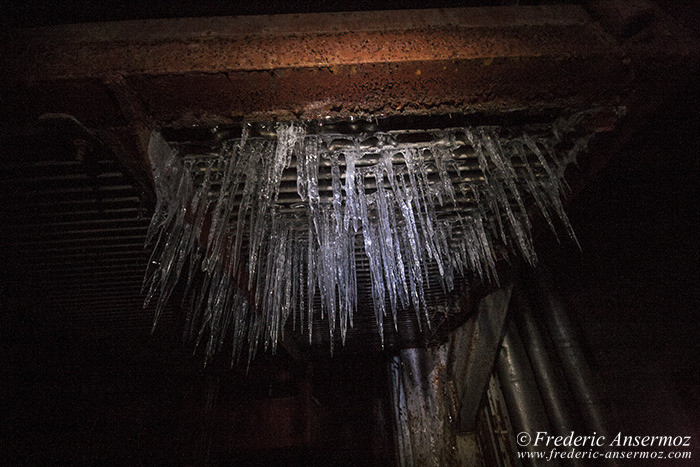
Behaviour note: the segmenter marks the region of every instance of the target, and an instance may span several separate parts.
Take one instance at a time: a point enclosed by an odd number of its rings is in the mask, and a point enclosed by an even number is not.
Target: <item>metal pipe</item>
[[[522,342],[518,334],[515,324],[512,320],[508,325],[502,344],[497,364],[497,369],[508,411],[521,449],[533,452],[540,452],[530,443],[523,444],[518,435],[523,432],[533,437],[539,431],[550,432],[550,426],[540,394]]]
[[[455,415],[454,392],[446,378],[445,367],[445,353],[439,349],[411,348],[400,350],[399,355],[391,361],[391,368],[397,444],[397,459],[401,465],[473,465],[477,456],[476,449],[458,442],[453,423]]]
[[[390,360],[389,367],[389,372],[391,384],[391,392],[394,420],[395,448],[398,465],[402,467],[410,465],[414,465],[412,454],[408,421],[408,414],[406,408],[405,392],[403,386],[401,373],[401,361],[399,357],[395,356]]]
[[[435,389],[431,383],[430,375],[432,367],[432,357],[427,349],[423,348],[401,349],[398,356],[392,362],[395,411],[396,416],[398,457],[400,465],[433,464],[440,457],[436,449],[436,436],[440,436],[440,424],[437,418],[437,406],[435,396]]]
[[[563,302],[554,292],[549,284],[550,280],[546,277],[537,277],[536,283],[541,293],[542,304],[549,332],[558,354],[566,377],[582,416],[586,428],[600,435],[609,436],[611,432],[608,426],[608,421],[604,415],[606,409],[599,392],[594,374],[589,366],[583,350],[578,340],[566,308]]]
[[[557,435],[567,435],[576,429],[572,417],[573,411],[571,405],[566,403],[570,398],[564,377],[560,368],[556,368],[551,359],[538,323],[527,300],[522,291],[516,289],[513,294],[514,316],[526,351],[548,416],[553,429]]]

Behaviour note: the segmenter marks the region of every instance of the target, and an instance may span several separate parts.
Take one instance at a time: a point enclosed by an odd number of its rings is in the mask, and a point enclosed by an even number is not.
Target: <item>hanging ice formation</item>
[[[506,131],[497,127],[474,127],[427,131],[433,140],[418,144],[399,140],[390,132],[347,136],[308,131],[309,125],[302,122],[269,124],[273,136],[253,135],[246,124],[240,137],[224,142],[218,155],[204,158],[186,157],[170,147],[157,130],[152,136],[149,151],[157,193],[157,203],[146,241],[154,249],[145,280],[146,304],[159,292],[156,319],[181,279],[186,293],[193,297],[189,323],[208,357],[220,349],[228,336],[233,343],[233,363],[247,348],[249,362],[260,345],[274,352],[290,317],[311,340],[316,312],[327,319],[331,345],[338,331],[343,342],[358,307],[357,262],[368,260],[374,316],[383,345],[385,316],[391,316],[395,326],[398,314],[411,309],[419,323],[430,325],[426,292],[429,268],[436,269],[440,284],[447,292],[453,288],[456,275],[480,277],[483,281],[496,281],[497,256],[516,251],[532,264],[536,261],[527,206],[538,210],[552,229],[557,217],[573,239],[574,235],[562,205],[564,170],[589,137],[571,137],[572,117],[557,121],[543,132]],[[279,202],[284,175],[295,169],[298,203],[291,206]],[[284,196],[292,195],[286,182]]]

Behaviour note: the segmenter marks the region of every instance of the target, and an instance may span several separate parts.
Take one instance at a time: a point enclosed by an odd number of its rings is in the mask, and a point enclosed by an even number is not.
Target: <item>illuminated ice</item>
[[[496,267],[499,257],[515,252],[535,264],[530,217],[536,209],[553,231],[560,221],[570,237],[576,240],[562,204],[564,170],[587,144],[588,136],[570,140],[567,151],[557,152],[571,123],[563,119],[548,129],[507,135],[496,127],[453,128],[431,131],[432,141],[426,144],[399,143],[391,133],[352,135],[315,134],[305,122],[267,124],[276,137],[252,135],[250,125],[244,125],[241,136],[224,142],[217,156],[197,157],[178,153],[155,131],[148,149],[158,198],[146,242],[154,249],[144,281],[145,303],[158,296],[154,324],[181,281],[192,306],[188,326],[209,359],[231,341],[233,364],[247,350],[249,363],[259,346],[275,352],[288,324],[312,343],[314,322],[326,321],[331,345],[338,335],[344,344],[358,309],[358,262],[368,263],[372,307],[382,346],[385,319],[390,319],[396,329],[400,313],[413,313],[419,325],[430,324],[427,291],[436,287],[450,293],[459,278],[498,282]],[[280,188],[293,169],[298,202],[291,207],[280,200]],[[334,139],[346,141],[334,147]]]

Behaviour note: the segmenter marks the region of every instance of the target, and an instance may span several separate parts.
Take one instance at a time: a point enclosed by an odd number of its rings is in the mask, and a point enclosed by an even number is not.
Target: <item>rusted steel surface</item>
[[[143,97],[158,120],[173,121],[180,117],[216,115],[257,117],[263,119],[276,118],[297,118],[346,117],[352,115],[392,115],[406,113],[419,114],[461,112],[466,109],[497,111],[527,108],[546,108],[566,106],[589,107],[612,100],[621,74],[610,64],[598,63],[596,73],[590,66],[572,58],[557,60],[542,57],[514,60],[509,59],[390,62],[313,68],[282,69],[271,72],[265,71],[230,72],[225,74],[197,74],[158,76],[136,76],[128,80],[131,87]],[[604,83],[595,82],[599,74],[608,76]]]
[[[29,127],[44,113],[68,114],[108,138],[113,151],[133,170],[135,177],[148,192],[150,175],[143,142],[149,129],[161,124],[213,124],[238,120],[442,114],[466,112],[540,111],[554,109],[620,105],[630,107],[649,101],[634,90],[660,87],[685,75],[683,67],[697,68],[697,42],[681,41],[657,15],[643,25],[643,39],[620,43],[614,31],[607,31],[597,22],[610,23],[591,5],[595,20],[583,6],[542,6],[445,9],[155,20],[100,23],[6,31],[0,50],[0,113],[13,127]]]
[[[564,54],[592,54],[608,48],[607,41],[581,7],[543,7],[449,9],[211,18],[134,21],[63,26],[16,31],[11,37],[8,49],[16,53],[8,60],[33,75],[47,74],[54,78],[101,77],[114,73],[139,74],[158,74],[192,72],[214,72],[324,66],[385,62]],[[572,42],[576,38],[585,40],[578,43]]]
[[[79,95],[85,84],[122,77],[158,121],[168,122],[185,117],[253,117],[314,118],[330,116],[450,112],[478,109],[500,110],[525,107],[586,106],[609,102],[629,78],[629,72],[613,42],[579,6],[540,6],[536,7],[422,10],[142,21],[64,26],[13,32],[3,48],[6,87],[29,95],[54,95],[57,83],[67,89],[57,95]],[[103,97],[104,106],[92,110],[86,118],[115,104]],[[51,98],[30,103],[37,107],[54,105]],[[110,120],[108,116],[99,116],[96,121]]]

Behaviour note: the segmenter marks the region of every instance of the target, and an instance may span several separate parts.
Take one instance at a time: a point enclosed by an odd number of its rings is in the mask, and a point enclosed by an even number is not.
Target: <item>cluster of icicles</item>
[[[357,261],[368,261],[373,312],[383,346],[385,316],[391,316],[395,327],[398,313],[414,312],[419,325],[430,325],[426,291],[435,276],[446,293],[453,289],[456,275],[495,282],[497,257],[510,250],[519,253],[532,264],[535,260],[527,204],[535,206],[553,230],[556,217],[574,237],[562,205],[564,170],[588,140],[584,136],[569,142],[564,153],[555,153],[571,125],[571,119],[557,121],[544,132],[503,136],[497,127],[475,127],[428,131],[433,140],[422,145],[397,142],[390,132],[344,136],[307,131],[308,125],[299,122],[270,124],[277,137],[251,136],[249,124],[244,126],[241,137],[224,142],[218,155],[208,158],[203,165],[171,148],[157,130],[152,136],[149,149],[158,199],[146,242],[154,248],[145,279],[146,304],[159,292],[156,321],[181,278],[187,297],[192,297],[189,325],[208,358],[232,341],[232,365],[247,348],[249,363],[260,346],[275,351],[290,317],[311,342],[314,319],[327,319],[331,348],[338,330],[343,343],[358,308]],[[295,168],[299,203],[291,208],[278,201],[284,172]],[[319,188],[319,171],[330,171],[330,186]],[[339,137],[347,144],[338,147],[331,143]],[[465,153],[474,166],[465,168]]]

